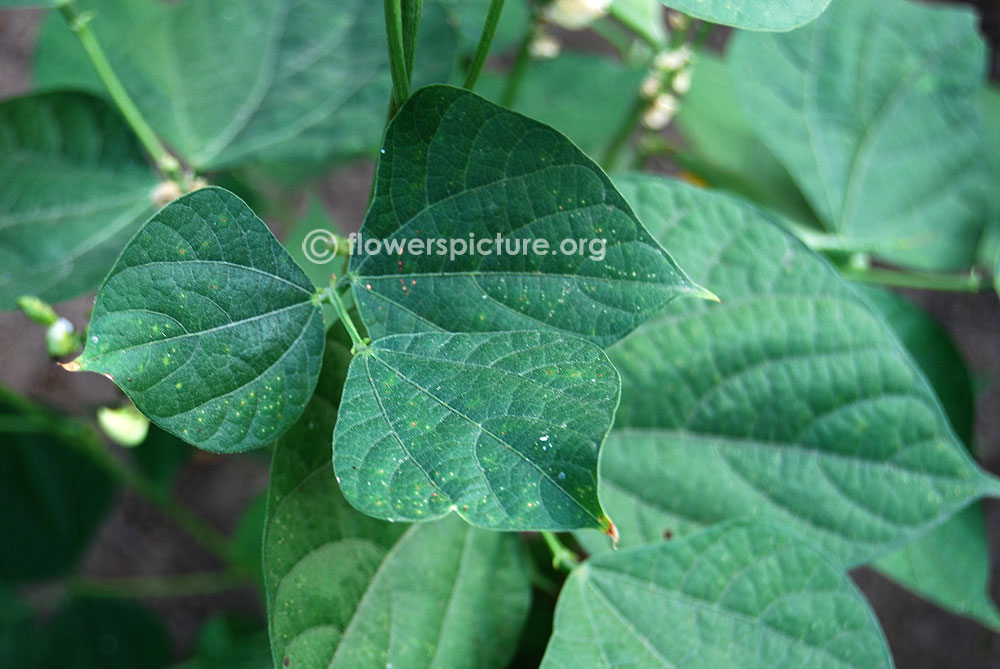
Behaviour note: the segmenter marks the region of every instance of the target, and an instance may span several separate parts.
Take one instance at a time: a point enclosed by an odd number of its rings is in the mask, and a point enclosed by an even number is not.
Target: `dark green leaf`
[[[599,155],[615,131],[625,120],[629,112],[629,101],[637,95],[645,72],[642,68],[629,67],[604,57],[566,51],[556,59],[532,63],[523,75],[514,109],[534,119],[552,126],[564,134],[588,155]],[[488,72],[481,78],[479,88],[483,95],[489,99],[499,101],[507,84],[508,76]]]
[[[564,137],[552,129],[460,89],[436,85],[416,92],[398,113],[387,132],[376,176],[375,196],[362,229],[366,240],[351,258],[354,297],[371,336],[419,331],[457,332],[552,329],[584,336],[603,346],[615,342],[679,294],[704,295],[645,230],[605,174]],[[505,253],[450,255],[435,253],[399,253],[384,245],[382,253],[366,255],[367,242],[388,241],[409,246],[411,241],[434,239],[449,243],[471,237],[480,242],[500,238],[523,249],[529,242],[546,241],[548,251],[513,255],[513,246],[503,246]],[[606,240],[606,258],[593,248],[583,253],[558,254],[561,242],[565,239]]]
[[[619,392],[618,376],[602,351],[585,340],[544,332],[397,335],[379,339],[352,361],[334,437],[334,465],[345,496],[355,508],[378,518],[424,522],[455,512],[476,526],[503,530],[598,528],[614,531],[597,498],[597,453],[612,423]]]
[[[295,422],[313,392],[323,352],[323,319],[311,283],[260,220],[240,199],[223,189],[208,188],[181,197],[152,217],[128,244],[99,291],[84,352],[70,367],[107,374],[158,426],[203,449],[221,452],[242,451],[267,444]]]
[[[716,23],[753,31],[788,31],[812,21],[822,14],[829,4],[831,0],[785,0],[778,2],[771,0],[660,0],[666,5],[697,18]]]
[[[169,641],[160,621],[146,610],[134,604],[110,600],[80,599],[72,602],[55,617],[48,630],[46,661],[41,666],[63,669],[157,669],[167,666],[169,655]]]
[[[516,535],[485,532],[471,527],[456,518],[410,528],[374,520],[353,510],[341,496],[329,459],[329,441],[349,355],[342,329],[335,326],[328,344],[323,374],[315,396],[299,423],[275,444],[264,551],[265,575],[274,666],[307,667],[504,667],[513,653],[528,608],[530,587],[525,555]]]
[[[32,668],[41,666],[46,646],[46,640],[43,630],[32,618],[31,610],[7,588],[0,587],[0,657],[6,666]]]
[[[48,301],[65,300],[95,288],[122,247],[152,210],[152,195],[156,180],[133,136],[118,114],[98,99],[80,93],[49,93],[13,99],[0,104],[0,310],[14,308],[17,297],[30,293]]]
[[[554,632],[542,665],[543,669],[591,667],[769,668],[892,668],[888,647],[872,611],[856,588],[837,568],[800,539],[764,524],[736,521],[707,529],[687,537],[596,557],[575,570],[564,586],[557,606]]]
[[[742,202],[663,179],[636,177],[619,182],[644,220],[655,222],[655,233],[720,296],[723,304],[678,303],[608,352],[622,375],[623,397],[616,425],[601,461],[602,498],[621,529],[623,543],[631,545],[734,517],[767,514],[806,537],[843,566],[863,563],[915,537],[980,496],[997,493],[1000,485],[978,468],[952,430],[928,382],[890,330],[823,261],[777,227],[767,215]],[[581,537],[596,551],[602,548],[598,537]]]
[[[216,616],[207,620],[199,632],[195,657],[177,666],[172,669],[274,669],[268,643],[267,631],[232,617]]]
[[[943,269],[967,267],[973,260],[984,221],[980,119],[974,96],[984,81],[985,46],[977,30],[977,16],[971,9],[929,6],[902,0],[838,0],[821,19],[801,30],[783,35],[741,34],[731,44],[727,57],[745,118],[791,174],[825,225],[849,242],[896,263],[922,268]]]
[[[130,451],[139,469],[150,479],[165,491],[169,490],[175,476],[188,459],[193,451],[190,446],[173,435],[151,425],[149,434],[140,446]]]
[[[0,427],[0,509],[0,535],[12,538],[9,549],[0,551],[0,581],[34,580],[64,575],[80,557],[108,507],[114,487],[108,476],[73,445],[39,431],[5,431]],[[33,426],[26,417],[12,409],[0,394],[0,422]]]

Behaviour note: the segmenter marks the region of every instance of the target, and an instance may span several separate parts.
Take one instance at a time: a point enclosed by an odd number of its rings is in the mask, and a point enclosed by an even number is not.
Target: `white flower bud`
[[[113,441],[125,447],[132,447],[137,446],[145,440],[149,430],[149,420],[137,410],[134,405],[129,404],[116,410],[108,407],[101,407],[97,413],[98,423],[107,436]]]
[[[655,67],[664,72],[675,72],[683,68],[689,61],[692,55],[691,48],[685,45],[674,50],[661,52],[656,56],[654,61]]]
[[[651,73],[644,80],[641,87],[641,93],[644,98],[652,100],[656,98],[661,92],[663,85],[661,78],[658,73]]]
[[[544,9],[544,16],[548,21],[570,30],[579,30],[587,27],[593,22],[607,13],[613,0],[554,0]]]
[[[675,96],[666,93],[658,96],[654,102],[642,117],[642,122],[645,127],[651,130],[661,130],[669,125],[679,110],[679,101]]]
[[[675,76],[672,83],[672,88],[677,94],[682,96],[687,94],[690,90],[692,81],[692,72],[691,68],[683,68]]]
[[[535,59],[542,60],[548,60],[556,58],[559,54],[561,49],[561,43],[555,36],[543,31],[535,35],[530,44],[529,49],[530,56]]]
[[[74,326],[66,319],[60,317],[51,325],[47,328],[45,338],[47,350],[50,356],[58,358],[69,355],[75,351],[78,345],[74,332]]]

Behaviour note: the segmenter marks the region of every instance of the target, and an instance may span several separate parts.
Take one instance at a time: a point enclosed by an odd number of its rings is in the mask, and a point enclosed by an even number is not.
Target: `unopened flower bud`
[[[99,425],[106,435],[113,441],[125,447],[136,447],[144,441],[149,431],[149,420],[138,411],[134,405],[129,404],[118,409],[104,407],[98,410],[97,415]]]
[[[671,51],[665,51],[658,53],[654,60],[655,67],[664,72],[670,73],[678,71],[684,67],[690,60],[692,53],[690,48],[686,45]]]
[[[561,49],[561,44],[556,37],[546,32],[542,31],[535,35],[530,44],[529,48],[529,52],[532,58],[539,60],[548,60],[556,58],[559,54]]]
[[[75,334],[73,324],[64,318],[58,318],[53,324],[48,327],[45,338],[47,351],[51,357],[58,358],[66,356],[75,352],[78,347],[78,340]]]
[[[544,9],[544,17],[549,21],[564,28],[571,30],[579,30],[585,28],[608,12],[613,0],[554,0]]]
[[[17,299],[18,306],[30,320],[40,325],[47,326],[53,325],[58,319],[57,315],[49,304],[33,296],[23,296]]]
[[[644,80],[641,87],[641,93],[644,98],[652,100],[656,98],[660,93],[662,89],[663,83],[660,76],[655,73],[651,73]]]
[[[661,94],[644,114],[642,118],[642,123],[647,129],[654,130],[660,130],[668,126],[676,115],[679,109],[679,103],[676,97],[670,94]]]
[[[682,96],[686,94],[690,91],[692,80],[692,72],[691,68],[683,68],[674,77],[672,84],[672,88],[677,94]]]

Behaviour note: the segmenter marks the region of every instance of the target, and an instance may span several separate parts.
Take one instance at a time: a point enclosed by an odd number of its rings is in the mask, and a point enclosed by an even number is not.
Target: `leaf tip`
[[[716,294],[706,288],[696,284],[693,284],[690,293],[691,295],[700,299],[717,303],[721,303],[722,301]]]
[[[616,550],[620,537],[619,532],[616,526],[607,516],[602,514],[601,519],[600,517],[601,530],[612,539],[612,548]]]

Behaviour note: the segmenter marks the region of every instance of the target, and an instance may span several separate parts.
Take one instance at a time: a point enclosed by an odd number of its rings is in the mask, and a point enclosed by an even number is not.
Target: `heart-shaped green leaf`
[[[816,19],[824,12],[831,0],[785,0],[778,2],[771,0],[661,0],[662,3],[691,16],[712,22],[752,31],[789,31]]]
[[[590,667],[739,668],[892,668],[890,652],[872,611],[848,578],[800,538],[756,522],[736,521],[706,529],[691,536],[595,557],[573,572],[564,586],[557,605],[553,635],[543,660],[542,669]]]
[[[399,111],[387,132],[376,176],[375,194],[350,265],[355,301],[372,337],[418,331],[460,332],[547,329],[577,334],[604,346],[615,342],[679,294],[704,295],[646,231],[602,170],[555,130],[497,106],[470,92],[441,85],[418,90]],[[451,244],[472,238],[477,251],[451,257]],[[585,242],[583,252],[571,253],[566,240]],[[500,252],[483,253],[491,243],[503,243]],[[416,241],[436,240],[415,254]]]
[[[505,667],[511,656],[528,610],[530,586],[526,556],[517,535],[479,531],[456,518],[410,527],[378,521],[353,510],[340,494],[329,457],[329,439],[350,354],[341,328],[336,325],[328,342],[323,371],[315,396],[299,422],[275,444],[264,549],[265,576],[274,666],[307,667]]]
[[[731,44],[727,57],[744,115],[763,141],[788,170],[828,229],[855,245],[896,263],[923,268],[944,269],[966,267],[972,262],[984,221],[981,125],[974,95],[984,83],[985,45],[977,29],[978,19],[973,10],[925,5],[904,0],[837,0],[823,17],[805,28],[785,35],[741,34]]]
[[[923,374],[884,323],[826,263],[777,227],[767,215],[745,203],[663,179],[635,176],[619,183],[644,220],[657,221],[656,234],[720,296],[723,304],[678,303],[608,352],[622,376],[623,395],[616,425],[601,460],[602,498],[619,526],[624,544],[641,543],[734,517],[770,515],[822,547],[842,566],[866,562],[923,532],[981,495],[998,492],[1000,485],[977,467],[953,432]],[[601,537],[582,537],[590,549],[602,550]]]
[[[317,382],[324,342],[323,318],[311,283],[258,217],[236,196],[220,188],[207,188],[179,198],[152,217],[128,244],[99,290],[83,354],[67,367],[105,374],[111,378],[151,420],[164,429],[201,448],[221,452],[242,451],[267,444],[295,422],[308,401]]]
[[[352,362],[334,435],[334,464],[343,492],[352,505],[371,516],[395,520],[423,521],[438,518],[454,511],[474,525],[503,530],[597,528],[614,532],[597,499],[597,462],[599,449],[612,423],[620,389],[616,371],[601,350],[588,341],[551,332],[523,332],[395,335],[377,340]]]
[[[95,288],[118,253],[153,208],[152,194],[157,181],[131,132],[118,114],[100,100],[80,93],[47,93],[8,100],[0,104],[0,310],[14,308],[17,298],[28,293],[49,301],[65,300]]]

